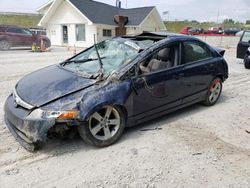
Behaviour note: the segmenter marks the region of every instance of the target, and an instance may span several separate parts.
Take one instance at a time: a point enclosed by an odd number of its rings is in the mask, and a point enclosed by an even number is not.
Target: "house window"
[[[103,29],[103,36],[106,37],[111,37],[112,35],[112,30],[107,29]]]
[[[76,27],[76,41],[85,41],[85,24],[77,24]]]

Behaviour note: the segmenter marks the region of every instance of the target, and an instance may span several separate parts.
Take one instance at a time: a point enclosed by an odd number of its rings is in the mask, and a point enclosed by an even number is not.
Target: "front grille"
[[[19,105],[20,106],[26,109],[30,110],[34,108],[35,107],[30,104],[22,100],[18,95],[16,91],[17,90],[14,90],[13,95],[14,101],[17,106]]]

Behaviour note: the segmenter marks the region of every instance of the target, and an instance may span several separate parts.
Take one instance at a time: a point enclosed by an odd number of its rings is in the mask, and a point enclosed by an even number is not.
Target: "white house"
[[[162,31],[166,30],[165,26],[156,8],[157,7],[145,7],[129,9],[125,9],[90,0],[52,0],[39,8],[38,12],[44,14],[38,25],[46,28],[48,37],[50,38],[52,45],[65,46],[88,47],[94,44],[94,35],[97,36],[97,42],[111,37],[123,34],[133,34],[140,33],[144,31]]]

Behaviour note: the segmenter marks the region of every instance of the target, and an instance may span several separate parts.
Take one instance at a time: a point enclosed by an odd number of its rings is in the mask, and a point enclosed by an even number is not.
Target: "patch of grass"
[[[41,15],[16,15],[4,14],[0,14],[0,25],[14,25],[22,27],[37,27],[37,25],[42,17]]]

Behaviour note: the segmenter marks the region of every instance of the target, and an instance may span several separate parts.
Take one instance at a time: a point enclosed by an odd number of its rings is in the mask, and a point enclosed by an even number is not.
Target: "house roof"
[[[127,9],[119,8],[117,7],[102,3],[91,0],[69,0],[72,4],[88,18],[91,22],[99,24],[116,25],[117,25],[114,21],[114,16],[116,15],[127,16],[129,17],[128,22],[125,26],[136,26],[140,25],[143,21],[155,7],[146,7]]]
[[[38,8],[37,9],[36,11],[39,12],[46,8],[46,7],[51,6],[51,5],[53,2],[53,0],[49,0],[49,1],[42,5]]]

